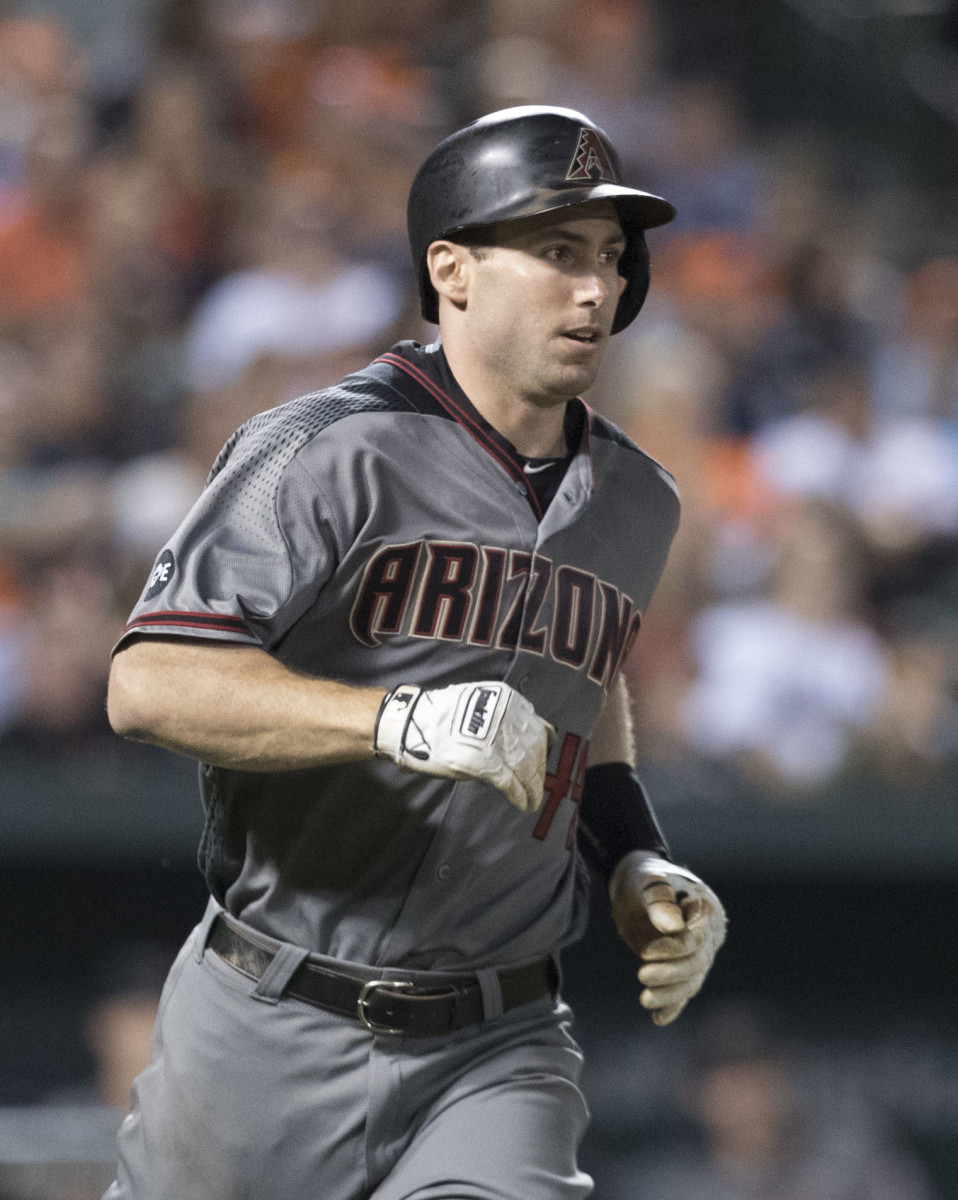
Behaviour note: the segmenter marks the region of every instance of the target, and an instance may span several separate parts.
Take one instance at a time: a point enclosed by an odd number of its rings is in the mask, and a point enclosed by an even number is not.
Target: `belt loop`
[[[491,1020],[503,1015],[504,1009],[501,985],[497,971],[491,967],[476,972],[483,1003],[484,1020]]]
[[[252,996],[256,999],[271,1004],[277,1004],[282,994],[293,976],[308,955],[307,949],[284,943],[280,947],[253,991]]]
[[[193,957],[197,963],[201,963],[212,926],[223,911],[221,907],[211,896],[203,917],[194,932],[194,944],[192,948]]]

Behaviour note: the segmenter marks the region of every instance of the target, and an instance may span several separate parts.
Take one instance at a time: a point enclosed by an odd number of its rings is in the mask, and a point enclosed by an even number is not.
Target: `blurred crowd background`
[[[113,1051],[85,989],[112,978],[141,1014],[152,964],[186,931],[203,901],[191,849],[200,824],[191,768],[153,751],[119,742],[108,730],[103,705],[110,650],[166,538],[202,488],[220,444],[252,414],[337,379],[401,338],[431,341],[437,331],[420,319],[404,236],[409,181],[427,151],[470,118],[515,103],[554,103],[585,111],[606,129],[622,153],[629,180],[674,202],[680,217],[651,235],[653,290],[640,318],[612,344],[601,381],[587,397],[677,477],[684,521],[630,666],[644,771],[679,850],[710,880],[726,883],[733,938],[717,971],[714,1002],[686,1030],[650,1035],[635,1014],[630,967],[603,938],[575,953],[569,990],[578,993],[597,1116],[585,1154],[602,1182],[596,1195],[665,1200],[915,1200],[958,1195],[958,1031],[947,1023],[958,979],[952,921],[958,881],[958,5],[947,0],[14,0],[0,2],[0,890],[6,979],[0,982],[0,1161],[67,1158],[63,1120],[42,1124]],[[79,1199],[95,1192],[88,1176],[16,1167],[0,1173],[0,1196]],[[99,1105],[123,1105],[114,1085],[86,1088]],[[144,1021],[109,1025],[128,1051]]]

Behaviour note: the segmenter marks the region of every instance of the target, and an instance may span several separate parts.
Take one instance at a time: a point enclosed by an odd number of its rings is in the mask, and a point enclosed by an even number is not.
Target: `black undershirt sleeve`
[[[578,840],[580,849],[590,868],[608,882],[616,865],[626,853],[637,849],[648,850],[671,862],[671,853],[644,788],[632,768],[624,762],[598,764],[587,769],[580,803]]]

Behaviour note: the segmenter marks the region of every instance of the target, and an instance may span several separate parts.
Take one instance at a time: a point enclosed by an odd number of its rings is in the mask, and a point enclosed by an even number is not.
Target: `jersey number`
[[[560,804],[565,797],[569,796],[574,806],[566,838],[566,848],[571,850],[574,844],[578,820],[579,806],[584,784],[588,744],[578,735],[566,733],[559,754],[555,772],[545,776],[545,802],[533,833],[534,838],[542,840],[546,838]]]

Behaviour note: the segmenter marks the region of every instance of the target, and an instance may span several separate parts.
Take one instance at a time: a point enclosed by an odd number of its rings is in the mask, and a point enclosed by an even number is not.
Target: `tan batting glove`
[[[650,851],[634,851],[624,856],[613,872],[609,887],[613,917],[619,934],[643,962],[637,977],[644,986],[639,1002],[652,1012],[652,1020],[661,1027],[675,1020],[688,1002],[700,989],[726,934],[725,910],[715,893],[691,871],[662,859]]]
[[[506,683],[491,681],[455,685],[427,691],[412,685],[401,685],[386,696],[377,719],[374,741],[376,755],[390,758],[405,768],[437,776],[486,781],[505,793],[510,802],[523,812],[534,812],[542,803],[547,757],[555,728],[538,716],[530,703]]]

